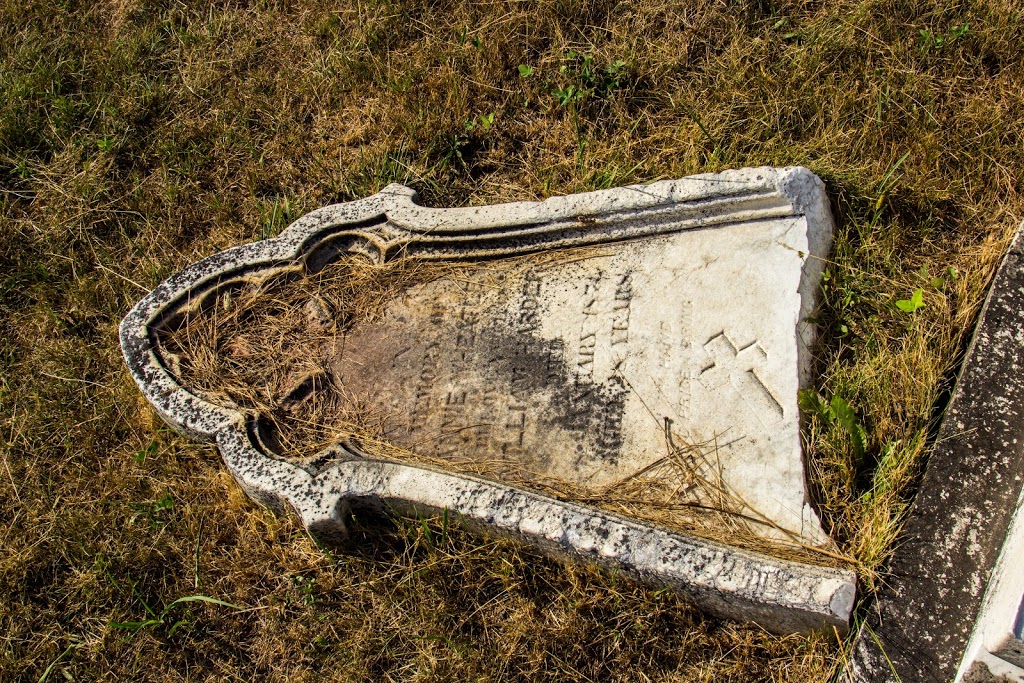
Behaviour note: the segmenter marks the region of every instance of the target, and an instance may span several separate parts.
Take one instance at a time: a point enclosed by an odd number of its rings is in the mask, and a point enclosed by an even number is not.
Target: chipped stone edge
[[[509,486],[429,468],[362,458],[336,445],[343,460],[316,475],[257,449],[246,414],[202,400],[178,384],[160,360],[152,326],[167,314],[218,283],[253,271],[293,264],[328,235],[343,249],[383,261],[400,249],[448,259],[514,252],[499,241],[520,236],[530,249],[605,242],[747,220],[805,217],[822,231],[809,231],[810,250],[800,294],[801,381],[808,375],[813,326],[803,322],[816,305],[818,273],[830,246],[832,221],[822,182],[804,167],[746,169],[548,199],[483,207],[438,209],[416,206],[412,189],[395,184],[368,198],[315,210],[294,222],[276,238],[238,246],[201,260],[162,282],[127,314],[119,329],[122,349],[130,371],[143,394],[167,423],[195,439],[214,441],[233,476],[251,497],[280,512],[292,508],[312,535],[327,541],[343,537],[352,506],[388,507],[404,512],[456,511],[468,524],[519,537],[556,554],[573,556],[623,570],[647,582],[675,588],[715,615],[754,622],[775,633],[847,630],[855,596],[854,572],[802,564],[741,550]],[[602,218],[610,217],[625,228],[604,228]],[[707,196],[710,186],[724,188],[720,195]]]

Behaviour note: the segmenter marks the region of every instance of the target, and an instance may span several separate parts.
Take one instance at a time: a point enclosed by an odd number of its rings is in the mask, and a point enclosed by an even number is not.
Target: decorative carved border
[[[255,271],[298,268],[312,273],[345,254],[357,253],[382,263],[393,258],[472,259],[619,241],[747,221],[807,218],[811,255],[801,285],[801,321],[813,311],[822,260],[830,247],[832,222],[822,182],[805,168],[747,169],[528,202],[481,207],[438,209],[416,206],[412,189],[395,184],[368,198],[315,210],[294,222],[277,238],[238,246],[197,262],[161,283],[129,312],[119,327],[122,349],[132,376],[161,417],[175,428],[198,439],[215,442],[233,476],[251,497],[277,510],[293,509],[313,535],[326,541],[344,535],[351,506],[379,506],[420,514],[445,509],[457,511],[467,523],[519,537],[548,550],[619,568],[652,583],[674,587],[714,614],[756,622],[775,632],[805,632],[818,628],[846,630],[856,591],[853,572],[795,563],[741,550],[506,485],[424,467],[367,459],[342,445],[335,446],[339,461],[317,474],[262,452],[242,413],[204,400],[182,387],[162,363],[154,329],[169,319],[212,301],[217,291]],[[801,330],[802,344],[808,346],[814,329],[807,325]],[[801,376],[810,370],[802,352]]]

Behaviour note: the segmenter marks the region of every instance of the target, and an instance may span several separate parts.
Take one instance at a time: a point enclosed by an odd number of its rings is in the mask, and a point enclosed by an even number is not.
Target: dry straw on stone
[[[358,324],[369,324],[383,315],[389,304],[414,287],[441,279],[498,287],[498,279],[523,271],[604,255],[600,248],[583,248],[474,263],[399,258],[381,265],[360,257],[343,258],[314,273],[303,273],[300,265],[266,272],[227,286],[187,307],[177,325],[161,331],[161,351],[170,369],[188,389],[213,402],[240,410],[268,425],[264,447],[277,456],[317,468],[330,460],[332,444],[341,443],[366,457],[458,471],[652,522],[667,528],[793,559],[837,565],[847,561],[831,548],[809,548],[796,540],[766,540],[756,528],[773,525],[730,490],[718,472],[716,442],[689,444],[672,430],[671,420],[664,420],[664,455],[640,471],[602,486],[588,487],[529,470],[520,461],[475,458],[473,454],[455,454],[441,459],[391,444],[383,436],[383,418],[364,406],[330,375],[328,363],[344,345],[346,331]]]

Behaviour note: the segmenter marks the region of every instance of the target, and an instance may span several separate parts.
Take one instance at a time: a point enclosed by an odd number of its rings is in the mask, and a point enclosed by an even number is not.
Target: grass
[[[807,452],[826,521],[843,552],[855,558],[865,594],[876,584],[927,451],[930,432],[998,256],[1024,213],[1024,17],[1014,1],[979,0],[649,3],[551,0],[537,3],[316,2],[158,3],[3,0],[0,4],[0,600],[0,680],[79,679],[818,681],[843,666],[836,638],[775,638],[752,627],[709,621],[674,597],[589,568],[561,566],[516,545],[474,537],[434,519],[365,527],[345,550],[317,549],[289,519],[278,519],[243,498],[210,448],[166,432],[140,397],[119,360],[115,328],[123,313],[162,277],[215,250],[275,234],[300,214],[329,202],[362,197],[396,180],[417,188],[426,204],[451,206],[533,198],[749,165],[807,165],[827,182],[839,226],[825,286],[817,391],[824,406],[839,396],[864,432],[863,450],[854,447],[848,427],[824,411],[807,424]],[[112,625],[143,621],[185,595],[228,602],[240,610],[201,600],[178,604],[162,623],[132,631]]]

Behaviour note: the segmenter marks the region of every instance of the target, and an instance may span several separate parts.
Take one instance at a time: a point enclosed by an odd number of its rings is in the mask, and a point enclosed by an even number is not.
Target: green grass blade
[[[180,597],[167,605],[165,612],[177,605],[182,603],[197,602],[201,602],[223,606],[238,610],[244,609],[234,604],[208,596],[198,595]]]

